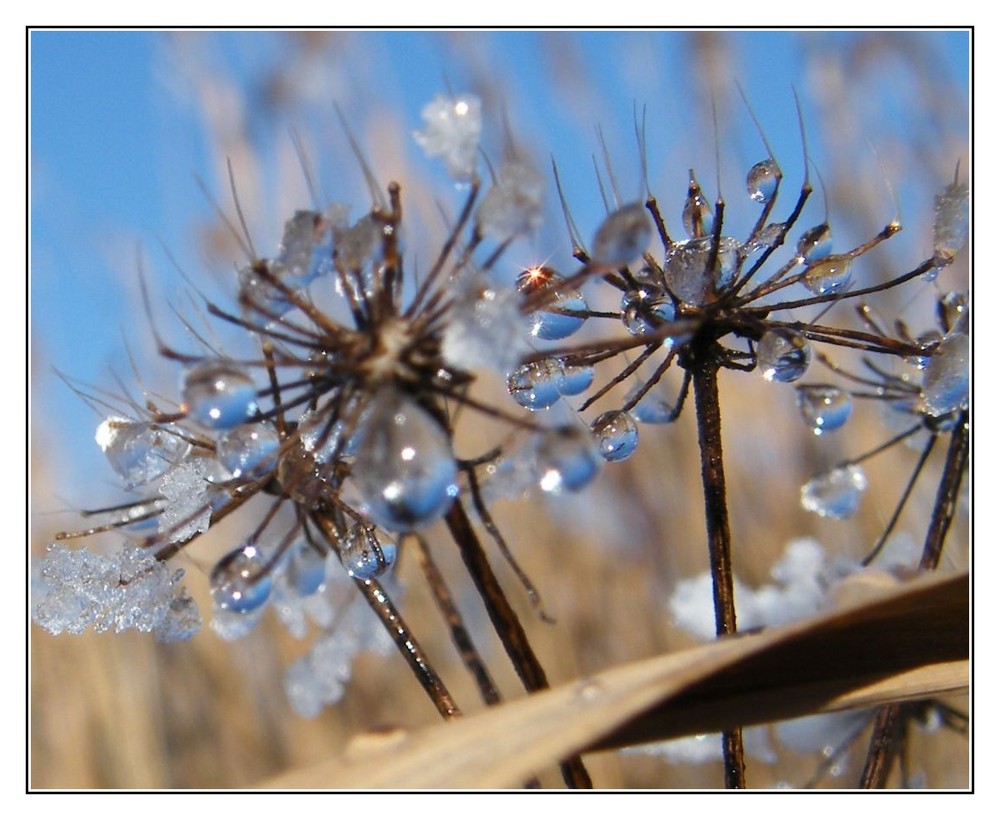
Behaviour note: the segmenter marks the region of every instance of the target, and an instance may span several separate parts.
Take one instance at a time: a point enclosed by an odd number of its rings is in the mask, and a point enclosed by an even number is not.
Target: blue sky
[[[76,492],[81,483],[113,484],[92,438],[98,417],[56,377],[53,368],[106,390],[117,391],[114,375],[133,385],[124,338],[144,364],[152,353],[150,326],[138,296],[139,257],[149,274],[158,322],[171,323],[167,301],[180,302],[183,283],[164,248],[193,281],[216,296],[224,291],[225,265],[207,262],[198,240],[214,217],[195,180],[199,176],[222,202],[229,203],[219,138],[232,104],[234,128],[264,165],[262,200],[277,203],[287,169],[277,158],[288,153],[290,127],[320,146],[339,138],[337,150],[311,153],[319,184],[336,198],[344,177],[357,178],[356,167],[336,132],[332,103],[336,100],[364,139],[379,139],[381,122],[407,163],[423,162],[408,133],[419,126],[422,106],[445,88],[497,91],[518,137],[529,135],[545,171],[551,153],[560,163],[581,230],[589,230],[600,211],[591,163],[600,124],[626,191],[637,191],[639,179],[632,124],[634,106],[648,106],[651,180],[668,188],[657,196],[680,199],[688,167],[696,167],[706,190],[715,186],[715,137],[708,116],[710,89],[720,88],[733,99],[738,76],[795,190],[801,178],[801,153],[792,86],[802,99],[815,168],[830,169],[846,141],[863,157],[867,140],[883,150],[904,211],[932,175],[944,181],[957,156],[947,139],[968,140],[969,48],[965,32],[911,32],[874,37],[857,32],[723,32],[717,61],[705,57],[706,41],[681,32],[354,32],[307,43],[280,32],[33,32],[31,36],[31,302],[35,444],[63,456],[55,464],[65,483],[62,493],[69,503],[91,503],[89,492]],[[724,172],[745,170],[762,156],[761,144],[746,113],[737,106],[719,131]],[[831,66],[860,86],[841,89],[857,120],[827,120],[820,93]],[[892,169],[896,140],[934,157],[917,175]],[[728,174],[723,187],[734,207],[742,195],[742,177]],[[954,107],[921,104],[951,96]],[[500,121],[497,109],[488,110],[493,125]]]

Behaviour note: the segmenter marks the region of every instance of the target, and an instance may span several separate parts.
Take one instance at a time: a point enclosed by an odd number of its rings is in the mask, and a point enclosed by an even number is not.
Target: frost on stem
[[[477,154],[482,126],[481,103],[478,97],[466,94],[452,97],[439,95],[422,109],[422,116],[425,122],[424,130],[415,132],[414,137],[428,157],[441,157],[445,163],[449,173],[458,182],[470,182],[476,175]]]
[[[178,584],[184,570],[173,570],[155,558],[151,552],[131,545],[112,555],[95,554],[84,548],[70,549],[56,544],[50,546],[46,555],[34,561],[32,569],[32,617],[35,623],[55,635],[65,632],[80,634],[92,625],[96,632],[134,630],[153,633],[161,641],[189,640],[200,627],[201,621],[195,603]]]

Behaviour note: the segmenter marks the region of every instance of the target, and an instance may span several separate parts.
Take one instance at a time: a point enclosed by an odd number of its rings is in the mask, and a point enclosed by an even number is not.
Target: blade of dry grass
[[[969,614],[968,573],[934,573],[908,583],[871,601],[788,626],[621,666],[460,720],[409,735],[398,733],[380,743],[379,766],[371,766],[370,748],[285,774],[263,785],[269,788],[339,789],[516,788],[532,773],[573,754],[833,710],[935,696],[968,687]]]

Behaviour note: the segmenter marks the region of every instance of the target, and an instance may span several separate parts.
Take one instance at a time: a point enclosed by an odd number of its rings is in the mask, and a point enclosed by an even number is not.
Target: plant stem
[[[423,651],[406,625],[394,604],[377,581],[354,579],[371,607],[376,613],[442,717],[449,719],[461,716],[461,712],[438,675],[430,665]]]
[[[693,381],[705,503],[705,512],[717,636],[733,635],[737,630],[731,558],[731,541],[726,496],[718,383],[719,366],[712,353],[713,342],[701,345],[692,345],[694,355],[688,365]],[[745,763],[741,728],[737,727],[726,732],[722,735],[725,783],[726,788],[745,788]]]
[[[938,567],[943,550],[946,536],[954,519],[957,500],[969,452],[969,435],[968,412],[964,411],[960,415],[952,434],[928,529],[920,564],[921,570],[934,570]],[[861,783],[861,788],[882,788],[886,786],[892,762],[901,753],[902,745],[905,741],[906,725],[901,725],[900,709],[897,704],[881,707],[876,717]]]
[[[529,693],[548,688],[547,677],[530,644],[516,612],[512,608],[490,565],[477,535],[460,500],[456,500],[446,516],[446,522],[486,608],[491,621],[518,675]],[[560,764],[564,780],[572,788],[592,788],[592,782],[579,756],[575,756]]]

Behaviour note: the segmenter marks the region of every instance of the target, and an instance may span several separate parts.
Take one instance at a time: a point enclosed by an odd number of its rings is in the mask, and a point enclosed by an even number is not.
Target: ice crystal
[[[54,543],[43,558],[34,560],[32,576],[32,617],[35,623],[55,635],[65,632],[78,635],[92,626],[96,632],[134,630],[154,633],[159,641],[187,640],[199,629],[201,622],[195,603],[178,584],[184,570],[174,570],[156,559],[151,552],[132,545],[125,545],[121,551],[110,555],[95,554],[85,548],[71,549]]]
[[[415,132],[414,137],[428,157],[442,157],[450,175],[459,182],[466,182],[475,177],[478,146],[482,128],[481,103],[478,97],[466,94],[453,97],[439,95],[422,109],[422,116],[426,125],[424,130]]]

